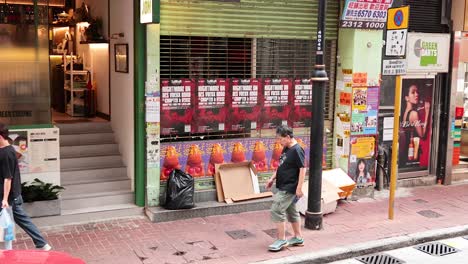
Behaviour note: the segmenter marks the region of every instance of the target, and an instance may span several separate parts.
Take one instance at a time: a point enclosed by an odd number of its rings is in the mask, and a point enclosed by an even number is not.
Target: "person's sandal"
[[[282,240],[278,239],[272,244],[268,247],[268,250],[273,252],[277,252],[284,248],[288,246],[288,241],[286,240]]]
[[[304,240],[305,239],[301,238],[294,237],[288,240],[288,244],[291,246],[304,246]]]

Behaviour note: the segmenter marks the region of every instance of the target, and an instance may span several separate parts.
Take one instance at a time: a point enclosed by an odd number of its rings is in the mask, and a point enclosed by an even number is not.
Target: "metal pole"
[[[399,139],[399,126],[401,99],[401,76],[397,76],[396,81],[395,89],[394,112],[394,121],[393,136],[391,166],[390,188],[388,217],[390,220],[394,220],[394,210],[395,192],[397,183],[398,161],[398,157],[399,147],[398,143]]]
[[[324,137],[324,113],[325,91],[326,84],[329,79],[325,70],[324,56],[325,44],[325,30],[326,0],[320,0],[319,4],[317,28],[317,38],[316,63],[312,79],[313,83],[312,110],[312,125],[310,131],[310,157],[308,205],[305,217],[305,228],[314,230],[318,230],[322,229],[321,194],[322,180],[323,139]]]

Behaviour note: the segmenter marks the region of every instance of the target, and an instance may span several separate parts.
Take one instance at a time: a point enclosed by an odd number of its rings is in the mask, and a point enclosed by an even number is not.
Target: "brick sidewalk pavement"
[[[215,216],[162,223],[152,223],[145,218],[123,219],[97,223],[47,228],[43,230],[54,250],[64,251],[83,259],[89,264],[112,264],[217,263],[246,263],[282,257],[363,242],[429,230],[468,224],[468,185],[456,185],[452,186],[433,186],[399,190],[395,208],[395,220],[391,221],[387,219],[388,201],[383,195],[374,199],[363,199],[355,202],[341,201],[336,212],[324,217],[324,230],[318,231],[304,230],[305,247],[289,248],[278,253],[270,253],[265,249],[274,240],[270,235],[274,226],[269,220],[269,211],[243,213],[235,215]],[[14,249],[32,249],[33,244],[26,234],[19,234]]]

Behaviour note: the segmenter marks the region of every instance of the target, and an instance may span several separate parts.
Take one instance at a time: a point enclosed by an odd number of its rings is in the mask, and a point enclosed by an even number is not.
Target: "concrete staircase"
[[[49,222],[48,225],[66,224],[71,219],[75,222],[89,221],[119,217],[143,215],[143,209],[138,207],[134,203],[134,194],[131,188],[131,182],[127,175],[126,167],[123,163],[118,149],[118,145],[115,141],[113,132],[109,122],[85,122],[87,123],[56,124],[60,129],[61,180],[61,185],[66,188],[61,194],[62,212],[61,217],[46,217],[42,219],[38,219],[34,222]]]

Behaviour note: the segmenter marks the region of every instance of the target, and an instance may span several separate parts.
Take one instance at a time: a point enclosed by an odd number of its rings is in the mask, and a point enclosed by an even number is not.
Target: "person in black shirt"
[[[22,207],[23,201],[21,194],[21,180],[16,150],[10,144],[8,140],[9,138],[9,132],[8,127],[4,124],[0,123],[0,197],[2,197],[2,202],[1,209],[12,206],[13,215],[15,223],[19,225],[32,239],[37,249],[48,251],[52,248],[46,241],[37,228],[32,222],[30,218]]]
[[[296,207],[296,201],[303,196],[302,187],[305,177],[306,170],[305,165],[305,153],[294,137],[292,129],[284,125],[280,125],[276,130],[277,139],[284,148],[280,157],[279,166],[277,170],[266,184],[266,188],[270,189],[275,181],[278,191],[274,196],[274,201],[271,210],[271,218],[273,222],[277,224],[278,237],[276,241],[268,247],[270,251],[279,251],[283,248],[289,245],[296,246],[303,246],[304,242],[301,231],[300,225],[301,221],[299,213]],[[287,241],[285,236],[286,224],[286,218],[291,223],[295,236]]]

